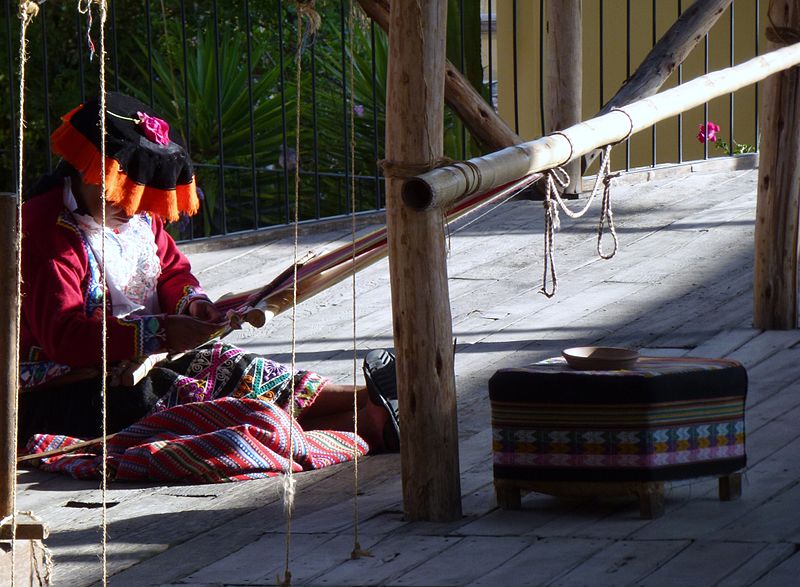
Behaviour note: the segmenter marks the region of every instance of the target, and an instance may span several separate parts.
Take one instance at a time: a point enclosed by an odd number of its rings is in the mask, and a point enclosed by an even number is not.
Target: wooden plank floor
[[[560,291],[552,300],[539,294],[542,271],[542,213],[540,202],[513,201],[468,225],[452,228],[449,267],[456,354],[463,518],[451,523],[413,523],[403,520],[398,455],[374,455],[359,461],[358,538],[372,556],[350,561],[354,540],[353,464],[297,475],[299,490],[291,524],[290,565],[293,585],[791,585],[800,568],[800,331],[762,332],[751,328],[755,170],[710,174],[694,173],[614,188],[614,207],[621,248],[614,260],[598,260],[595,253],[597,215],[577,222],[564,218],[555,242]],[[640,520],[636,503],[624,500],[565,500],[537,494],[525,495],[521,512],[497,510],[492,486],[487,379],[499,367],[523,365],[555,355],[568,345],[597,343],[623,345],[654,354],[732,357],[746,364],[750,379],[747,420],[748,462],[741,501],[719,503],[714,479],[675,482],[668,488],[666,514],[658,520]],[[192,585],[273,585],[283,572],[286,549],[286,521],[280,495],[279,479],[223,485],[187,486],[112,485],[110,490],[108,563],[111,585]],[[100,494],[95,485],[27,470],[19,473],[18,509],[31,510],[50,525],[57,585],[94,585],[100,580]],[[296,362],[346,383],[353,377],[351,284],[345,282],[298,307]],[[291,260],[292,242],[276,239],[263,245],[190,254],[196,270],[212,295],[255,287],[283,269]],[[359,274],[357,305],[358,355],[392,344],[387,263],[383,261]],[[291,317],[284,314],[257,333],[238,337],[239,344],[285,362],[291,358]],[[304,236],[301,249],[318,249],[350,238],[343,230]]]

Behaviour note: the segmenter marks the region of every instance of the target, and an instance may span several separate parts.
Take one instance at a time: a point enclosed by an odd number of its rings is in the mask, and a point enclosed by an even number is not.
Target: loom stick
[[[20,463],[36,461],[46,458],[72,453],[84,449],[94,447],[103,443],[104,437],[100,437],[92,439],[78,442],[74,444],[47,451],[40,453],[18,456],[16,460],[18,464]],[[116,433],[105,436],[106,443],[116,437]]]
[[[0,267],[0,383],[4,391],[0,407],[0,441],[3,445],[0,449],[0,478],[4,487],[9,489],[0,494],[0,519],[12,514],[13,506],[12,493],[15,482],[14,457],[14,437],[16,430],[17,397],[15,392],[18,388],[18,339],[17,334],[18,282],[17,265],[11,261],[14,257],[17,244],[17,198],[15,194],[0,194],[0,250],[5,260]]]
[[[441,167],[407,180],[403,189],[403,199],[408,206],[418,210],[429,208],[447,209],[454,202],[471,193],[482,192],[531,174],[556,167],[603,146],[616,143],[659,122],[711,100],[762,80],[771,75],[800,64],[800,42],[748,60],[739,65],[707,74],[676,87],[565,129],[562,133],[551,135],[460,163]]]

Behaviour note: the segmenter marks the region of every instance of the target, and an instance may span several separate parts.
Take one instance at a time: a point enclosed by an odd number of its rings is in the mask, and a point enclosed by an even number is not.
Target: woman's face
[[[132,218],[124,210],[101,199],[101,186],[80,182],[79,186],[74,186],[73,190],[82,205],[90,214],[98,224],[102,223],[102,203],[105,203],[106,225],[111,228],[116,228],[128,222]]]

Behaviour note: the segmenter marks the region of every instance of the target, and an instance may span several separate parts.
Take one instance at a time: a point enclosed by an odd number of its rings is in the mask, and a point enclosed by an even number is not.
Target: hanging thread
[[[302,54],[306,37],[302,27],[305,19],[309,24],[309,35],[317,31],[322,20],[314,8],[315,0],[295,0],[297,12],[297,45],[295,55],[296,106],[295,111],[295,144],[296,162],[294,170],[294,221],[293,272],[291,334],[291,372],[294,373],[296,368],[296,344],[297,296],[299,249],[299,211],[300,189],[300,154],[301,92]],[[294,458],[293,425],[289,437],[289,461],[283,484],[286,519],[284,574],[283,578],[278,577],[278,584],[287,587],[291,585],[290,559],[292,518],[296,488],[296,483],[293,476]],[[295,387],[293,381],[290,399],[290,418],[294,423],[295,415]]]
[[[89,61],[92,61],[96,51],[91,34],[91,31],[93,23],[93,17],[91,7],[92,2],[98,2],[101,0],[78,0],[78,13],[87,15],[87,29],[86,31],[87,45],[89,49]]]
[[[107,505],[108,483],[107,406],[107,379],[108,375],[107,354],[107,334],[108,330],[107,307],[107,275],[105,262],[106,256],[106,212],[105,201],[106,187],[106,77],[105,65],[106,59],[105,30],[107,15],[106,0],[94,0],[99,4],[100,22],[99,44],[100,48],[99,56],[100,116],[99,125],[100,129],[101,165],[100,201],[103,238],[101,242],[101,255],[104,261],[100,269],[100,282],[102,294],[101,345],[101,407],[102,429],[101,489],[102,517],[102,582],[105,587],[108,582],[108,509]],[[87,6],[91,26],[91,2]]]
[[[32,1],[20,1],[18,15],[21,21],[19,54],[20,68],[18,144],[17,163],[18,168],[17,179],[17,239],[16,243],[17,285],[16,325],[15,332],[17,351],[17,363],[19,363],[19,351],[21,335],[22,287],[22,236],[21,232],[22,224],[22,202],[25,116],[25,77],[27,58],[27,30],[30,23],[39,13],[39,5]],[[17,472],[16,465],[16,459],[14,459],[13,473],[14,485],[11,489],[11,514],[0,525],[10,518],[11,526],[11,586],[16,585],[16,530],[17,526],[16,481]],[[12,437],[12,454],[16,455],[18,451],[18,422],[15,416]],[[13,413],[17,414],[17,400],[19,393],[18,377],[15,383]]]
[[[349,156],[352,252],[351,256],[352,272],[352,330],[353,350],[352,373],[353,395],[353,449],[354,469],[353,512],[354,524],[353,549],[351,553],[351,560],[365,556],[371,556],[369,552],[361,548],[359,537],[359,507],[358,494],[359,490],[358,407],[357,364],[358,359],[357,336],[357,280],[356,259],[357,255],[356,224],[357,205],[356,199],[355,158],[356,141],[355,126],[355,104],[354,77],[355,73],[354,58],[354,45],[355,7],[352,0],[348,0],[348,18],[347,29],[348,33],[349,67],[348,92],[350,100],[349,117],[350,124],[349,143]]]

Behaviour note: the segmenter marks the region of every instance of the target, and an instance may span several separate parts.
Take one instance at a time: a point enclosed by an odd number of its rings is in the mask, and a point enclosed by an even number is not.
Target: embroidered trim
[[[40,361],[36,362],[21,362],[19,366],[19,377],[21,387],[26,388],[35,387],[67,373],[71,371],[70,366],[58,364],[52,361]]]
[[[183,293],[176,305],[175,314],[186,314],[188,311],[188,307],[191,302],[196,299],[203,299],[208,300],[209,298],[201,286],[187,285],[183,289]]]
[[[120,324],[134,328],[135,348],[135,356],[147,356],[162,351],[166,346],[166,332],[160,320],[157,316],[130,316],[118,318]]]
[[[57,219],[56,225],[62,227],[75,233],[79,240],[87,256],[88,262],[88,271],[85,284],[83,288],[84,292],[84,311],[87,318],[95,315],[102,306],[103,295],[100,285],[100,270],[98,262],[92,250],[79,227],[72,217],[70,213],[63,211]]]

